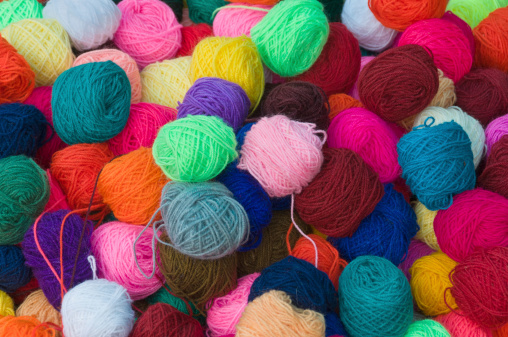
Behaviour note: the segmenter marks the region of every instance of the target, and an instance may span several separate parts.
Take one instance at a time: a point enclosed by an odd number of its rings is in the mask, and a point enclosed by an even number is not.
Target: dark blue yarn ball
[[[344,337],[348,337],[345,328],[342,323],[340,319],[335,313],[331,312],[330,312],[325,315],[325,320],[326,328],[325,335],[326,337],[339,336]]]
[[[271,199],[272,203],[272,209],[275,210],[289,210],[291,206],[291,196],[289,196],[280,198],[275,197]]]
[[[403,195],[395,190],[392,184],[386,184],[384,187],[385,192],[384,196],[371,214],[362,221],[358,229],[351,237],[341,238],[333,238],[329,237],[329,241],[337,248],[342,258],[351,261],[359,256],[370,255],[383,257],[389,260],[396,265],[400,264],[407,254],[410,242],[419,229],[413,209],[405,200]]]
[[[31,271],[25,264],[25,259],[22,253],[22,250],[16,246],[0,246],[0,290],[9,293],[13,292],[27,284],[31,278]]]
[[[256,279],[251,288],[249,296],[249,302],[261,295],[272,290],[278,290],[283,291],[290,296],[294,305],[302,309],[310,309],[324,314],[328,312],[333,312],[338,306],[338,296],[332,283],[327,274],[317,269],[310,263],[292,256],[288,256],[282,260],[273,264],[262,271],[260,276]]]
[[[242,146],[243,146],[245,139],[246,133],[251,130],[251,128],[256,124],[254,123],[249,123],[245,125],[237,132],[236,136],[237,144],[237,150],[240,151]]]

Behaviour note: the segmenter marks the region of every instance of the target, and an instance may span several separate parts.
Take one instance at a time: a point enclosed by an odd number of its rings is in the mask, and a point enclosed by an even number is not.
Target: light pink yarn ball
[[[181,45],[181,26],[178,21],[171,8],[160,0],[123,0],[118,5],[122,13],[122,18],[119,27],[114,36],[114,43],[122,50],[128,54],[136,61],[141,69],[152,63],[173,58],[178,51]]]
[[[435,320],[443,325],[452,337],[491,337],[493,336],[491,331],[483,328],[463,315],[461,312],[456,313],[451,311],[450,313],[436,317]]]
[[[486,143],[487,149],[487,155],[489,155],[490,151],[495,143],[500,140],[502,136],[508,134],[508,114],[497,118],[490,122],[485,130]]]
[[[361,62],[360,71],[361,72],[364,67],[371,61],[376,57],[373,56],[364,56],[361,58]],[[352,97],[358,100],[360,100],[358,89],[358,85],[357,87],[358,82],[356,82],[349,94]]]
[[[213,24],[213,31],[215,36],[237,37],[244,35],[250,37],[250,32],[253,27],[260,22],[272,7],[273,6],[258,5],[254,5],[243,3],[234,3],[226,6],[219,10],[214,19]],[[240,6],[245,8],[239,8]]]

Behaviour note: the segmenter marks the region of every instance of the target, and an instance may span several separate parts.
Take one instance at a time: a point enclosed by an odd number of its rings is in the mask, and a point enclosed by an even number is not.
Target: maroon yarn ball
[[[499,194],[508,199],[508,135],[504,135],[499,141],[495,143],[491,150],[489,157],[487,159],[486,165],[482,173],[478,179],[478,185],[483,188]]]

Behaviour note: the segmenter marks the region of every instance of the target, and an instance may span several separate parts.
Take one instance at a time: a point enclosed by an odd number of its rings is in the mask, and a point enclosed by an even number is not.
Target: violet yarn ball
[[[503,136],[508,134],[508,114],[503,116],[502,116],[495,119],[489,123],[485,130],[486,143],[487,149],[487,156],[489,155],[491,150],[495,143],[497,143]]]
[[[427,256],[435,251],[423,242],[413,239],[410,244],[408,250],[405,260],[400,263],[398,267],[405,275],[409,282],[411,279],[411,275],[409,271],[415,261],[422,257]]]
[[[0,291],[11,293],[24,286],[30,281],[32,275],[30,269],[25,264],[25,259],[20,248],[16,246],[1,245],[0,248]]]

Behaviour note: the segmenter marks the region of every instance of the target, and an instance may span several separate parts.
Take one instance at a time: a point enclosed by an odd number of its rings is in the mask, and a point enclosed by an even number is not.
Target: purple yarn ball
[[[399,264],[398,268],[405,274],[405,275],[409,282],[411,278],[409,271],[415,261],[420,258],[429,255],[435,251],[424,243],[418,240],[412,239],[409,247],[408,252],[404,261]]]

